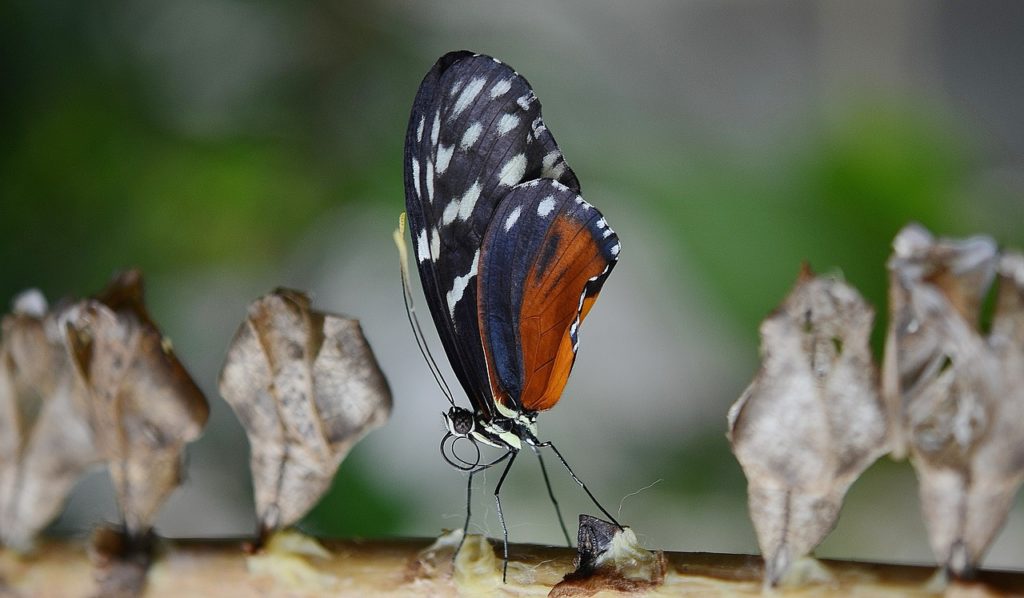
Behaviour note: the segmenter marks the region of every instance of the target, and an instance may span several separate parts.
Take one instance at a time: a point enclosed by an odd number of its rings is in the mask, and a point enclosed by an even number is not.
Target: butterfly
[[[516,456],[526,445],[536,452],[567,543],[568,537],[539,449],[549,447],[606,517],[614,521],[553,445],[537,438],[537,416],[558,403],[577,354],[580,327],[618,259],[620,241],[601,213],[580,196],[580,185],[543,121],[540,104],[527,80],[496,58],[460,50],[442,56],[424,78],[415,98],[406,135],[404,155],[406,206],[416,262],[426,301],[446,354],[472,408],[458,407],[428,351],[413,310],[408,311],[419,344],[451,407],[444,417],[447,432],[441,442],[441,453],[450,464],[470,473],[464,538],[469,524],[469,502],[473,474],[503,462],[507,462],[494,492],[505,541],[505,568],[507,573],[508,534],[501,508],[500,488]],[[481,463],[478,442],[506,451],[497,460]],[[458,457],[451,444],[466,438],[476,451],[473,459]],[[405,283],[407,308],[412,298]]]

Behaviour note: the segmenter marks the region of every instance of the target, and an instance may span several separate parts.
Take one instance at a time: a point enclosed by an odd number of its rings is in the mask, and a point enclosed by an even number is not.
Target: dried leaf
[[[883,386],[892,411],[899,415],[899,427],[919,479],[922,508],[933,551],[943,566],[959,576],[970,575],[1002,526],[1024,475],[1024,268],[1024,261],[1018,253],[1000,257],[994,241],[984,236],[961,240],[935,239],[920,227],[910,226],[897,235],[890,263],[892,311]],[[986,339],[978,329],[981,304],[998,269],[1000,280],[999,298],[991,335]]]
[[[77,378],[87,390],[85,405],[98,446],[109,467],[128,534],[139,538],[149,530],[162,503],[180,482],[182,453],[186,443],[198,437],[208,417],[208,406],[205,398],[174,354],[170,344],[147,314],[143,302],[141,274],[133,269],[120,275],[96,298],[80,302],[71,308],[64,319],[66,341]]]
[[[388,386],[357,321],[312,310],[308,297],[297,291],[280,289],[253,302],[230,347],[220,379],[220,391],[237,414],[249,436],[257,515],[263,532],[294,524],[317,502],[329,486],[338,467],[353,445],[371,430],[384,424],[391,410],[391,398]]]
[[[47,312],[46,301],[38,291],[31,290],[18,297],[13,313],[3,318],[3,341],[0,345],[0,542],[21,550],[29,549],[36,534],[58,514],[69,492],[84,470],[99,459],[80,402],[73,395],[81,392],[72,375],[55,315]]]
[[[845,493],[854,480],[885,451],[887,428],[884,409],[876,390],[877,376],[868,344],[874,313],[855,289],[839,280],[813,276],[806,267],[796,285],[780,307],[761,324],[762,365],[751,384],[729,411],[730,442],[747,478],[749,507],[766,567],[766,583],[776,586],[793,562],[811,552],[834,527]]]

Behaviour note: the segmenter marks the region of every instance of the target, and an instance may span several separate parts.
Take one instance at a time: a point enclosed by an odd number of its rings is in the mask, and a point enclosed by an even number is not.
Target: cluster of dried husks
[[[183,445],[199,436],[208,415],[208,404],[144,308],[140,273],[131,270],[119,276],[98,296],[49,309],[40,292],[30,290],[16,299],[14,312],[3,319],[3,340],[0,346],[0,427],[3,431],[0,458],[0,537],[5,545],[29,550],[34,537],[58,512],[70,488],[86,468],[95,463],[105,463],[113,480],[126,535],[139,540],[148,533],[158,509],[179,482]]]
[[[91,549],[101,595],[134,595],[140,591],[149,561],[151,528],[160,507],[180,482],[184,446],[199,436],[209,415],[208,403],[144,308],[141,274],[135,270],[118,275],[100,295],[75,302],[64,302],[51,309],[38,291],[28,291],[16,299],[12,313],[4,317],[0,357],[0,543],[19,551],[31,551],[34,537],[58,514],[73,484],[91,465],[105,463],[115,487],[123,525],[96,533]],[[222,373],[220,388],[248,431],[252,448],[252,466],[261,535],[296,522],[319,500],[350,447],[370,430],[384,423],[390,411],[392,397],[357,321],[313,311],[302,293],[281,290],[255,301],[235,338]]]
[[[802,272],[792,293],[761,325],[763,363],[754,380],[729,412],[730,441],[748,479],[749,507],[765,562],[765,584],[778,585],[796,561],[809,554],[834,527],[847,489],[866,468],[887,452],[900,459],[908,454],[919,479],[921,504],[933,551],[945,570],[959,577],[970,576],[1002,526],[1024,476],[1024,255],[999,251],[993,239],[981,236],[960,240],[936,238],[919,225],[909,225],[897,235],[888,265],[890,280],[890,317],[880,380],[868,346],[874,313],[855,289],[842,281]],[[997,277],[996,305],[988,335],[980,329],[982,307]]]

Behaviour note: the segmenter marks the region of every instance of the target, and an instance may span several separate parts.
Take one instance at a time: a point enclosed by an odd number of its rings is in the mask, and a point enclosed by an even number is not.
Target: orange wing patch
[[[603,272],[608,264],[595,240],[586,228],[568,218],[556,220],[549,230],[542,253],[554,256],[547,260],[542,257],[534,265],[526,278],[520,315],[520,334],[522,351],[524,384],[519,401],[524,409],[535,411],[550,409],[559,401],[574,362],[575,354],[570,329],[578,314],[581,323],[597,298],[597,294],[585,298],[581,304],[581,298],[589,281]]]

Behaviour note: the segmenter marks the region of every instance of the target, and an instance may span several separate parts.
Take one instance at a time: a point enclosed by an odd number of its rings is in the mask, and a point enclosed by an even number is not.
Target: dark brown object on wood
[[[665,582],[666,562],[663,552],[651,552],[641,548],[631,530],[581,513],[579,520],[577,547],[576,569],[564,577],[549,593],[549,598],[564,598],[572,596],[592,596],[601,592],[640,593],[649,594]]]

